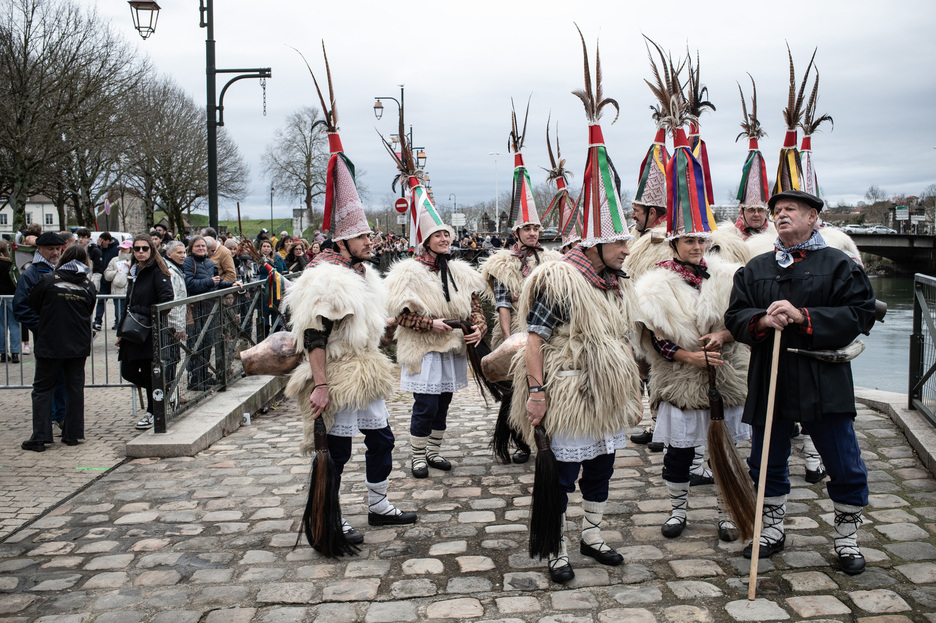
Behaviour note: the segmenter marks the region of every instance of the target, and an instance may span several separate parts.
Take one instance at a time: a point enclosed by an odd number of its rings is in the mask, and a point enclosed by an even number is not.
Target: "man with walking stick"
[[[822,361],[790,350],[831,350],[845,347],[870,325],[874,317],[875,297],[866,273],[844,253],[827,245],[816,226],[823,203],[821,198],[796,190],[777,193],[768,202],[779,235],[773,251],[757,256],[735,274],[733,291],[724,323],[737,340],[752,346],[744,420],[753,426],[752,450],[748,463],[755,483],[761,475],[763,445],[768,445],[766,472],[758,495],[763,501],[763,527],[759,540],[759,558],[783,551],[786,539],[783,526],[787,495],[790,491],[788,463],[791,446],[790,434],[795,422],[806,422],[831,479],[826,487],[834,506],[834,548],[842,571],[851,575],[862,573],[866,564],[856,541],[863,508],[868,502],[867,472],[854,430],[855,406],[851,364]],[[781,332],[777,370],[771,375],[771,362],[775,331]],[[775,402],[772,417],[766,413],[771,376],[776,378]],[[745,557],[752,557],[753,543],[744,550]]]

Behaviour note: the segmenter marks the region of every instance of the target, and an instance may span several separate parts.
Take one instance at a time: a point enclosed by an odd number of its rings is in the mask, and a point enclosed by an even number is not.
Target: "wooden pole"
[[[756,595],[757,574],[759,561],[760,537],[762,529],[762,516],[764,504],[767,467],[773,417],[776,395],[776,384],[780,349],[781,331],[775,329],[770,373],[768,399],[760,463],[755,511],[754,539],[752,543],[752,551],[749,581],[748,600],[753,601]]]

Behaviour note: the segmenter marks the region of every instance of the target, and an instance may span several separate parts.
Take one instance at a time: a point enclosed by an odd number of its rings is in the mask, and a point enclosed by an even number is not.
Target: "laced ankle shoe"
[[[623,564],[623,556],[617,552],[603,541],[601,530],[605,502],[598,502],[583,500],[582,505],[584,510],[581,527],[580,553],[591,558],[604,565],[615,566]]]
[[[428,438],[411,436],[411,447],[412,451],[411,462],[411,471],[414,478],[428,478],[428,464],[426,458],[426,446]]]
[[[667,487],[669,492],[672,510],[671,515],[661,526],[661,532],[664,537],[669,538],[675,538],[681,535],[685,528],[687,522],[686,515],[687,503],[690,484],[688,482],[680,483],[676,483],[667,481]]]
[[[836,536],[834,540],[834,548],[842,571],[849,575],[856,575],[861,573],[865,570],[866,562],[857,545],[857,536],[858,526],[863,522],[862,517],[863,508],[859,506],[847,505],[834,502],[834,524]]]
[[[758,559],[768,558],[774,554],[783,551],[785,544],[785,534],[783,524],[786,508],[786,495],[765,498],[762,516],[762,528],[759,543]],[[753,542],[743,550],[743,556],[749,560],[753,557]]]
[[[444,471],[449,471],[452,467],[450,462],[440,455],[441,442],[444,437],[444,431],[438,430],[432,430],[428,439],[426,447],[426,463],[430,467]]]
[[[559,555],[554,558],[549,558],[547,562],[550,577],[553,582],[560,584],[564,584],[574,579],[575,575],[570,563],[567,551],[566,540],[564,535],[561,540]]]
[[[717,531],[720,540],[724,542],[731,542],[736,541],[739,537],[739,531],[733,522],[727,519],[719,519],[717,526]]]
[[[367,482],[369,510],[368,517],[368,524],[372,526],[399,525],[411,524],[416,522],[418,516],[414,513],[401,511],[390,503],[387,496],[388,479],[378,483]]]
[[[342,518],[342,530],[347,542],[354,545],[358,545],[363,543],[364,535],[355,529],[346,521]]]

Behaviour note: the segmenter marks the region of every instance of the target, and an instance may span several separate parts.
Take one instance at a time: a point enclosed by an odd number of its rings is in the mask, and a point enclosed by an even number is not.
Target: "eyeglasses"
[[[134,252],[148,252],[150,251],[150,247],[148,246],[134,246],[133,249]]]

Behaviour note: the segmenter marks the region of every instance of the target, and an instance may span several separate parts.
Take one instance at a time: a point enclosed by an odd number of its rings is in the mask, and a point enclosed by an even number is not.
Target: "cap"
[[[128,250],[132,248],[133,244],[133,241],[128,239],[129,240],[124,240],[119,244],[119,248]]]
[[[66,243],[64,239],[58,234],[54,232],[45,232],[40,235],[36,241],[36,246],[64,246]]]
[[[768,201],[768,208],[772,213],[777,202],[782,199],[792,199],[797,200],[818,211],[822,210],[824,203],[819,197],[803,191],[797,190],[789,190],[775,194]]]

